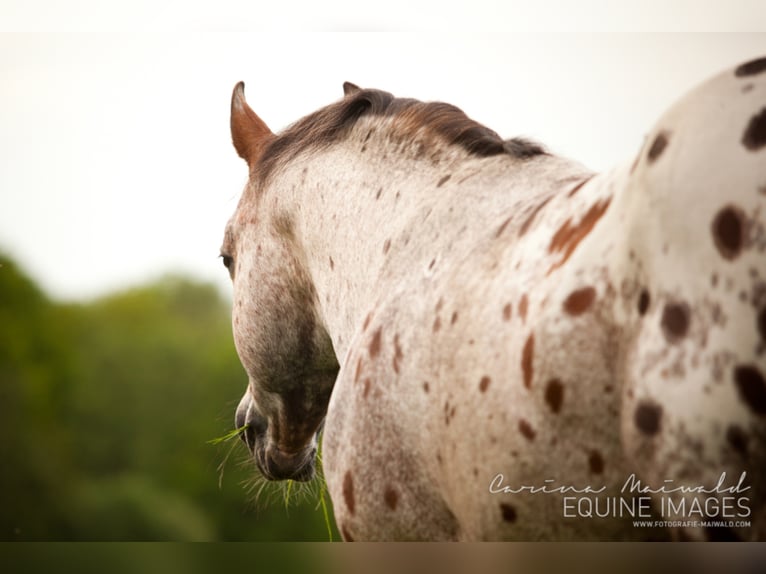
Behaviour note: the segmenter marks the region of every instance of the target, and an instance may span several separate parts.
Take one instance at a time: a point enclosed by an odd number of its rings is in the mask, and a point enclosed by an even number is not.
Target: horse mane
[[[534,142],[520,138],[504,140],[495,132],[470,118],[460,109],[450,104],[439,102],[422,102],[414,99],[398,98],[385,91],[370,89],[361,89],[339,101],[322,108],[292,124],[267,145],[257,164],[257,172],[264,181],[278,165],[309,149],[321,149],[343,138],[363,116],[393,118],[397,135],[403,138],[412,138],[417,134],[433,135],[450,145],[457,145],[473,156],[486,157],[504,154],[517,158],[525,159],[546,153],[542,146]]]

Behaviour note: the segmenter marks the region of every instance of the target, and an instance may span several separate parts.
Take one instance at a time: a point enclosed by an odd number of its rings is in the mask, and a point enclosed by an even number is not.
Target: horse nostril
[[[239,411],[237,414],[237,428],[241,429],[239,436],[249,449],[250,451],[255,452],[257,437],[265,433],[265,427],[260,419],[252,409],[248,409],[241,418]]]
[[[265,432],[265,421],[257,412],[252,398],[248,392],[246,392],[237,408],[235,415],[235,420],[236,428],[241,430],[239,436],[251,451],[255,451],[257,437]]]
[[[244,429],[240,434],[240,437],[249,449],[252,451],[255,449],[255,441],[256,433],[255,429],[252,424],[247,424]]]

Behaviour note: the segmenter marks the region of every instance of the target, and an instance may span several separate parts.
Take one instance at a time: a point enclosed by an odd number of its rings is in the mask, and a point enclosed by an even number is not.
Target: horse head
[[[240,82],[233,92],[231,112],[231,132],[235,150],[249,165],[249,180],[236,210],[226,227],[221,256],[233,282],[233,333],[237,352],[249,378],[248,387],[236,411],[237,428],[245,427],[242,436],[262,474],[269,480],[291,479],[305,481],[313,477],[318,434],[321,428],[338,368],[332,344],[319,315],[315,289],[302,257],[291,219],[279,210],[280,186],[278,181],[264,182],[259,173],[259,161],[276,137],[249,106],[244,98],[244,85]]]

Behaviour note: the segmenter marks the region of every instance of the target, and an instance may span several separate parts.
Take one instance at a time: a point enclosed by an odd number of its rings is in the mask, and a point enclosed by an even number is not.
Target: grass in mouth
[[[332,530],[326,498],[327,487],[322,470],[322,459],[321,454],[322,436],[320,435],[318,442],[316,478],[310,484],[308,488],[294,489],[295,481],[291,480],[285,481],[282,486],[283,500],[286,511],[291,502],[305,496],[312,498],[317,495],[318,501],[316,508],[322,510],[329,541],[333,541]],[[250,425],[245,425],[230,431],[219,437],[206,441],[206,443],[215,446],[237,439]],[[219,466],[219,489],[222,483],[225,465],[237,442],[233,442],[224,459]],[[255,499],[259,498],[268,481],[262,478],[263,482],[257,492]],[[318,486],[318,491],[312,487]],[[257,485],[257,479],[253,486]]]

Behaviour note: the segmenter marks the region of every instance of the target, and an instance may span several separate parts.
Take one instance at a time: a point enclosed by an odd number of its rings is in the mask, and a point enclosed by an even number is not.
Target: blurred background
[[[256,500],[261,483],[254,482],[251,464],[239,439],[209,444],[233,428],[233,413],[246,382],[231,339],[227,301],[215,286],[172,274],[147,285],[105,295],[87,303],[53,302],[6,255],[0,257],[0,492],[0,540],[154,540],[167,541],[338,540],[337,532],[328,530],[320,503],[318,486],[305,496],[284,496],[283,489],[268,483]]]
[[[207,21],[197,2],[131,3],[128,9],[104,12],[105,3],[82,0],[67,4],[35,0],[5,0],[0,11],[0,541],[51,540],[338,540],[334,526],[328,528],[317,485],[305,496],[285,496],[284,490],[256,482],[241,441],[210,442],[232,430],[234,411],[247,383],[231,338],[228,277],[217,258],[222,231],[247,177],[246,168],[231,147],[228,128],[229,98],[235,82],[245,80],[249,103],[275,131],[341,95],[343,80],[421,99],[449,101],[506,137],[521,135],[537,138],[553,150],[600,170],[631,160],[657,117],[685,91],[722,69],[766,53],[766,34],[544,33],[513,28],[549,15],[509,4],[489,20],[508,25],[508,33],[411,31],[403,33],[391,17],[369,18],[364,33],[344,33],[348,20],[311,20],[310,13],[263,14],[245,19],[234,2],[223,1],[217,20]],[[736,0],[711,16],[724,26],[734,18],[745,30],[765,12],[763,3]],[[242,30],[292,22],[294,16],[311,30],[289,34]],[[647,0],[638,20],[644,24],[655,3]],[[545,21],[568,25],[565,12]],[[192,30],[176,27],[181,12]]]

